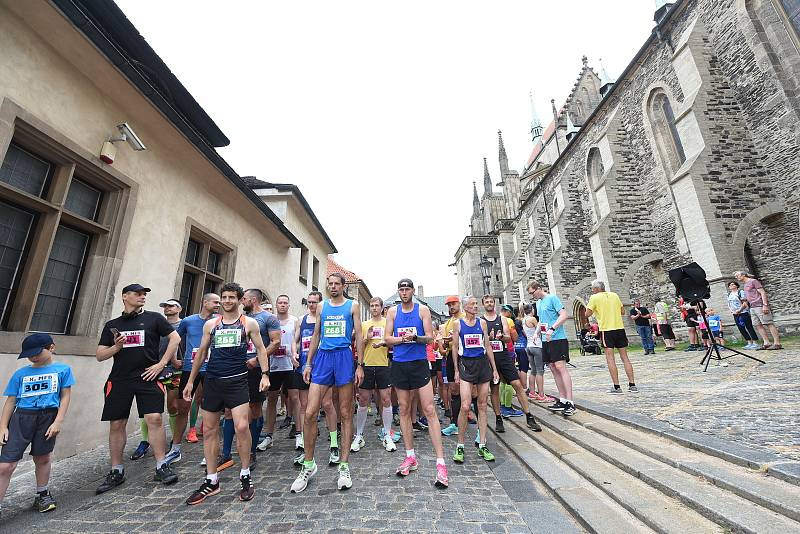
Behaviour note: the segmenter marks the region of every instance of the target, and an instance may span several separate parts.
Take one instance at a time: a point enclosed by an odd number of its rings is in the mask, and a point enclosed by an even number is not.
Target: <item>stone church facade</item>
[[[727,316],[726,286],[734,270],[748,270],[765,283],[778,324],[792,330],[800,323],[800,270],[797,258],[800,240],[800,3],[795,0],[684,0],[664,3],[656,10],[654,31],[616,82],[590,67],[587,58],[565,103],[544,130],[534,111],[530,130],[534,148],[521,174],[510,169],[503,142],[499,136],[500,181],[493,185],[485,159],[483,196],[474,188],[470,235],[465,237],[455,254],[460,294],[481,294],[484,288],[479,263],[484,256],[491,260],[490,292],[513,304],[526,297],[525,287],[531,279],[541,280],[564,300],[578,329],[593,278],[601,279],[627,303],[637,295],[649,306],[657,296],[675,302],[674,291],[667,274],[670,269],[695,261],[705,269],[713,291],[709,304]]]

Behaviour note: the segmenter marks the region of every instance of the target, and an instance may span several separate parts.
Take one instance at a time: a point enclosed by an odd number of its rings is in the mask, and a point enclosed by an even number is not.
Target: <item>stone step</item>
[[[505,434],[496,434],[499,441],[508,448],[572,515],[587,531],[594,533],[620,532],[631,533],[653,533],[652,529],[590,482],[545,447],[529,437],[525,431],[512,425],[507,425]],[[579,449],[551,431],[550,435],[559,451],[576,453]]]
[[[706,481],[703,477],[694,475],[675,466],[673,462],[659,460],[641,452],[614,437],[613,439],[594,430],[590,425],[586,426],[534,404],[531,411],[542,425],[558,434],[573,447],[580,447],[630,475],[639,479],[668,496],[676,498],[709,519],[734,531],[749,532],[800,532],[800,523],[790,517],[763,506],[734,492]],[[544,439],[541,434],[531,434],[536,441]],[[649,434],[641,432],[640,440],[646,440]],[[521,428],[524,422],[513,421],[514,425]],[[792,506],[783,502],[785,508],[793,510]],[[628,440],[636,439],[629,435]],[[792,488],[787,483],[785,488]],[[702,462],[702,458],[694,460]],[[682,453],[678,451],[679,458]]]
[[[586,481],[601,491],[643,523],[658,533],[722,533],[723,529],[676,499],[663,494],[649,485],[581,447],[557,433],[546,430],[531,437],[525,434],[524,439],[528,441],[534,441],[549,451],[550,455],[537,454],[535,460],[530,460],[522,455],[523,462],[547,484],[552,477],[548,472],[540,473],[544,465],[559,461],[565,464]],[[513,424],[506,424],[506,433],[496,435],[501,441],[505,441],[511,432],[528,434],[522,427],[524,423],[517,425],[515,420]],[[575,491],[575,488],[556,488],[566,496]],[[509,447],[515,449],[520,447],[516,444]]]
[[[701,477],[719,487],[727,490],[758,504],[800,522],[800,487],[771,476],[761,471],[729,462],[721,458],[703,453],[695,449],[683,446],[667,438],[661,436],[639,431],[629,426],[593,413],[578,411],[571,421],[636,450],[652,458],[697,476]]]

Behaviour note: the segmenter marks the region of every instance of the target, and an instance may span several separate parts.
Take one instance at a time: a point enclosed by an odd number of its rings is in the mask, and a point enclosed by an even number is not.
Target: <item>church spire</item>
[[[487,160],[486,158],[483,158],[484,168],[484,194],[492,194],[492,184],[488,169]]]
[[[531,128],[530,132],[532,137],[532,142],[536,145],[541,139],[543,130],[541,122],[536,111],[533,99],[532,92],[529,92],[530,105],[531,113]]]
[[[480,204],[478,196],[477,189],[475,181],[473,181],[473,217],[480,217]]]
[[[499,161],[501,172],[501,181],[504,180],[505,175],[509,173],[508,160],[503,141],[502,136],[502,132],[498,129],[499,147]]]

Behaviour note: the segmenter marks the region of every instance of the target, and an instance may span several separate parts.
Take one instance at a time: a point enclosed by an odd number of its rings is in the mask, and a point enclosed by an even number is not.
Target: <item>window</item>
[[[318,287],[320,283],[320,278],[319,280],[320,272],[320,264],[319,260],[315,257],[313,257],[312,281],[312,290],[318,291]]]
[[[5,318],[12,292],[19,275],[19,269],[34,220],[34,215],[4,202],[0,201],[0,317]]]
[[[102,192],[95,188],[78,179],[73,179],[71,183],[64,207],[71,212],[90,220],[96,220],[98,213],[102,196]]]
[[[788,20],[793,27],[796,33],[800,35],[800,0],[780,0],[780,4]]]
[[[308,276],[309,254],[309,250],[305,248],[301,248],[300,263],[299,278],[301,283],[306,284]]]
[[[180,279],[179,297],[187,316],[196,313],[200,306],[203,295],[207,293],[219,293],[225,279],[233,274],[232,247],[219,238],[213,237],[209,231],[202,229],[197,225],[190,225],[187,241],[183,272]]]
[[[587,174],[591,187],[594,188],[595,186],[601,179],[604,173],[603,163],[600,151],[597,147],[592,147],[589,152],[587,162]]]
[[[37,197],[41,197],[45,191],[45,188],[50,177],[53,165],[16,145],[11,144],[0,168],[0,181],[4,182]]]
[[[194,266],[198,266],[199,253],[201,246],[197,241],[190,239],[188,242],[186,251],[185,262],[189,264]]]
[[[674,113],[669,99],[665,93],[657,90],[651,98],[649,108],[650,119],[654,136],[657,144],[657,148],[669,177],[672,177],[686,160],[684,151],[676,125]]]

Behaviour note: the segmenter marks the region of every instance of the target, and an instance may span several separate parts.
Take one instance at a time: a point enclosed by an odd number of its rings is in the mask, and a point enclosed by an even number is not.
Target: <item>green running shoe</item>
[[[464,463],[464,446],[460,444],[460,445],[457,446],[455,453],[453,457],[453,461],[457,463]]]
[[[490,452],[486,446],[482,446],[484,447],[479,447],[478,451],[478,455],[486,461],[488,462],[495,461],[495,456]]]

